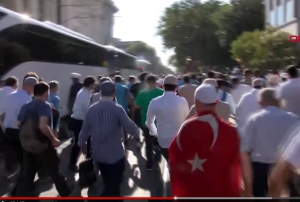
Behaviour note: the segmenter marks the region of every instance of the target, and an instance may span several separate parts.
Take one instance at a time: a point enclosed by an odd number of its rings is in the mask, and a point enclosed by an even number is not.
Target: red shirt
[[[239,197],[241,189],[241,182],[239,137],[236,128],[218,118],[213,112],[200,113],[200,116],[196,115],[185,122],[172,142],[169,148],[170,169],[171,179],[171,185],[172,195],[178,197]],[[206,119],[203,122],[202,118]]]

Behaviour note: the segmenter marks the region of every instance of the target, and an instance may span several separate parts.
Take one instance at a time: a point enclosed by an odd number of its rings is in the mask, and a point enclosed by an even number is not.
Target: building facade
[[[0,5],[11,10],[24,14],[26,14],[35,19],[42,21],[50,21],[54,23],[62,25],[66,27],[89,37],[93,39],[97,42],[104,45],[108,45],[112,43],[113,28],[114,22],[114,15],[118,10],[117,8],[111,0],[85,0],[87,1],[79,0],[0,0]]]
[[[57,21],[58,3],[57,5],[58,0],[0,0],[0,6],[2,6],[8,9],[24,14],[26,14],[33,18],[38,20],[43,21],[47,20],[52,22],[57,23]]]
[[[279,29],[295,35],[300,35],[300,1],[298,0],[265,0],[265,13],[266,25],[267,25],[278,28]]]
[[[111,0],[91,0],[87,1],[77,0],[61,0],[61,24],[73,30],[89,37],[93,39],[99,43],[104,45],[108,45],[112,43],[113,28],[114,22],[114,15],[118,10]]]

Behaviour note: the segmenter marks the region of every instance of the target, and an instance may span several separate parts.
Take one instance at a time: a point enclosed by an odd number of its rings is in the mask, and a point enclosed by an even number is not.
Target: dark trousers
[[[268,181],[269,171],[272,165],[273,164],[262,163],[256,162],[252,162],[253,176],[253,185],[252,190],[253,188],[253,196],[256,197],[266,197],[268,193]]]
[[[71,153],[70,162],[70,166],[75,167],[77,163],[79,156],[80,152],[80,148],[78,144],[79,137],[79,133],[80,133],[83,122],[82,120],[79,120],[72,118],[70,120],[69,126],[70,124],[70,128],[74,135],[72,148]]]
[[[103,180],[104,188],[103,192],[100,196],[111,197],[117,197],[121,196],[121,186],[122,182],[123,174],[125,170],[125,158],[122,158],[122,159],[113,164],[109,164],[97,162],[97,165],[101,173],[102,178]]]
[[[59,167],[59,158],[56,151],[53,147],[49,145],[49,148],[43,152],[39,154],[34,154],[23,151],[23,165],[20,177],[16,191],[17,196],[30,196],[31,187],[33,187],[34,178],[38,170],[41,169],[45,170],[52,179],[60,196],[70,196],[70,190],[65,179],[60,172]]]
[[[163,148],[160,146],[159,146],[161,154],[165,159],[167,163],[169,163],[168,150],[168,148]]]
[[[5,131],[5,137],[6,141],[5,142],[6,146],[5,155],[5,166],[7,171],[14,171],[15,166],[22,163],[22,154],[23,150],[21,145],[19,135],[19,131],[18,129],[8,128]]]
[[[154,141],[155,137],[150,135],[149,130],[147,127],[142,127],[142,130],[145,138],[146,150],[147,165],[145,165],[150,167],[153,166],[153,151]]]

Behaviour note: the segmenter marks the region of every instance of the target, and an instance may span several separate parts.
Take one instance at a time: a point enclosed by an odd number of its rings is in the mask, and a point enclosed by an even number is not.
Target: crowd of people
[[[111,76],[87,76],[81,84],[81,74],[71,73],[73,83],[70,89],[68,104],[69,115],[68,128],[72,133],[73,145],[68,167],[71,172],[78,172],[78,160],[81,153],[85,154],[88,159],[92,158],[102,176],[104,187],[102,196],[122,196],[121,187],[126,162],[125,151],[128,141],[133,138],[139,150],[142,146],[140,130],[145,141],[146,171],[151,172],[155,167],[153,148],[157,146],[169,167],[171,186],[171,195],[179,197],[263,197],[268,196],[279,197],[290,191],[291,196],[297,196],[297,185],[294,181],[296,172],[300,167],[300,125],[299,121],[300,111],[300,82],[298,66],[290,65],[280,75],[274,74],[264,75],[259,71],[244,70],[243,74],[236,70],[231,74],[210,71],[205,74],[165,75],[154,75],[148,72],[144,72],[137,76],[130,76],[126,81],[119,72]],[[18,78],[11,76],[5,80],[5,86],[0,89],[0,111],[5,151],[7,176],[12,176],[18,169],[20,173],[17,183],[10,196],[30,196],[34,191],[33,181],[37,172],[40,179],[51,177],[60,196],[70,196],[72,190],[59,169],[59,158],[55,149],[59,144],[60,112],[59,83],[55,81],[45,82],[32,71],[25,75],[20,88]]]

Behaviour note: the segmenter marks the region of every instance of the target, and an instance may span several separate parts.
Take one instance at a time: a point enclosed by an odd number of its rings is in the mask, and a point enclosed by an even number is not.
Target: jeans
[[[41,169],[45,170],[50,177],[51,177],[60,196],[69,196],[71,192],[64,177],[60,172],[59,167],[59,158],[55,149],[55,148],[50,145],[49,144],[49,148],[39,154],[34,154],[23,151],[23,166],[21,170],[21,174],[19,180],[16,190],[16,196],[29,196],[31,189],[33,186],[35,176],[38,170]]]
[[[74,135],[73,143],[71,153],[70,162],[69,166],[71,167],[75,167],[77,163],[80,153],[80,148],[78,144],[79,137],[79,133],[80,133],[83,122],[82,120],[79,120],[71,118],[70,120],[70,124],[71,128],[70,128],[72,131]]]
[[[101,174],[103,181],[104,186],[104,190],[101,196],[108,197],[117,197],[121,196],[121,187],[123,176],[123,174],[125,170],[125,158],[123,158],[112,164],[108,164],[99,162],[97,162],[97,165],[101,173]]]

